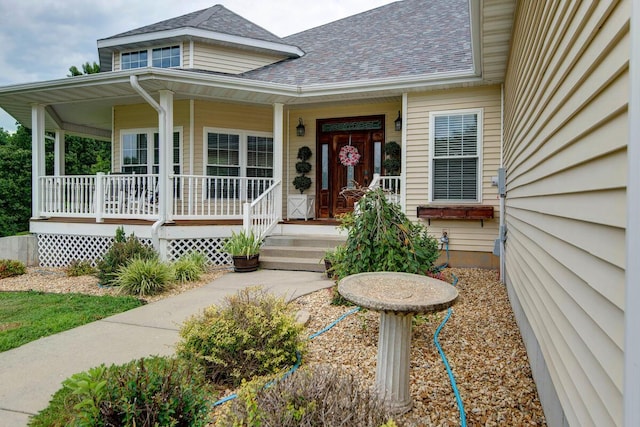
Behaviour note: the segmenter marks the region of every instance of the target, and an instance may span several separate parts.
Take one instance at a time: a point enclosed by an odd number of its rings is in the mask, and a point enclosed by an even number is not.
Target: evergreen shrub
[[[298,352],[303,354],[306,344],[301,334],[304,327],[295,321],[295,315],[289,305],[282,298],[278,298],[256,287],[241,290],[235,294],[227,297],[221,306],[210,306],[200,315],[196,315],[185,322],[180,332],[181,340],[177,346],[177,355],[204,368],[205,375],[212,381],[223,384],[239,385],[243,379],[270,374],[292,365],[296,362]]]

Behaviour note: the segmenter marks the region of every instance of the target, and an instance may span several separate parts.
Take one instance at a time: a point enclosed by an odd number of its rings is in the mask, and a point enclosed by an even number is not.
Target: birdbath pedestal
[[[412,319],[414,314],[427,313],[446,309],[454,303],[458,295],[456,288],[446,282],[426,276],[406,273],[386,272],[354,274],[339,281],[338,291],[346,299],[361,307],[380,312],[380,323],[376,369],[376,389],[391,412],[397,415],[411,410],[412,404],[409,388],[410,358]]]

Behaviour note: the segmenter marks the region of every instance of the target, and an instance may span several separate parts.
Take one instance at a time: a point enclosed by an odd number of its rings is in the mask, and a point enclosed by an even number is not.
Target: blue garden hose
[[[461,427],[466,427],[466,415],[461,397],[452,371],[445,354],[438,340],[439,333],[450,317],[453,311],[450,307],[444,319],[438,327],[434,335],[434,343],[440,355],[447,372],[456,400],[460,416],[460,423]],[[446,245],[447,262],[436,268],[438,272],[447,267],[449,262],[449,254],[448,241]],[[456,286],[458,282],[458,278],[452,273],[453,281],[452,285]]]

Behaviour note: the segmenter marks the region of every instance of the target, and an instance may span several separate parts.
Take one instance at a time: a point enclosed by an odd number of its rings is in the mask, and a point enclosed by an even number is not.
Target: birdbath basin
[[[412,404],[409,388],[410,356],[412,319],[414,314],[427,313],[446,309],[454,303],[458,295],[457,289],[449,283],[426,276],[406,273],[388,272],[359,273],[345,278],[339,282],[338,291],[346,299],[361,307],[380,312],[380,323],[376,369],[376,389],[389,409],[397,415],[411,410]]]

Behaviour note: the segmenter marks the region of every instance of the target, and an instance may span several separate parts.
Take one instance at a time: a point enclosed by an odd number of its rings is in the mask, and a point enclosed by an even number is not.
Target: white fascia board
[[[321,96],[342,94],[363,93],[376,91],[393,90],[399,90],[403,91],[445,85],[480,82],[482,79],[476,75],[474,71],[468,71],[437,73],[427,75],[404,77],[398,77],[357,81],[323,84],[303,86],[299,87],[299,93],[302,97],[307,96]]]
[[[187,37],[192,37],[249,47],[255,49],[275,52],[285,54],[291,57],[301,57],[306,53],[296,46],[279,43],[244,37],[217,32],[188,27],[178,29],[161,31],[149,33],[98,40],[97,45],[98,49],[109,48],[138,43],[146,43],[168,38]]]

